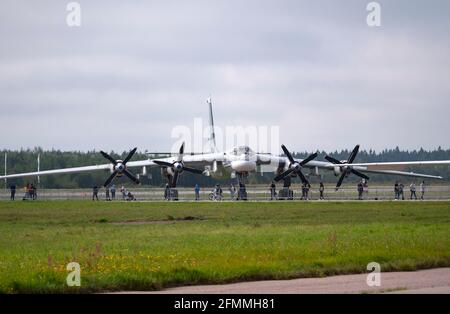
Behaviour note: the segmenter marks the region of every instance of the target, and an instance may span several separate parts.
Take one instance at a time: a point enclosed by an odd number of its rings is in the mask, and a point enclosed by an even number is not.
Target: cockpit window
[[[240,147],[236,147],[232,150],[232,154],[234,155],[251,154],[254,152],[247,146],[238,146]]]

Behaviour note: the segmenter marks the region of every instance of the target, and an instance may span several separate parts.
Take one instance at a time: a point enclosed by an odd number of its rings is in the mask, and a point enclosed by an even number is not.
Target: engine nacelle
[[[236,172],[250,172],[255,170],[256,168],[256,162],[252,161],[242,160],[231,161],[231,168]]]
[[[336,176],[337,176],[341,175],[342,171],[341,172],[341,167],[337,166],[336,165],[333,169],[335,177]]]
[[[166,167],[161,167],[161,174],[163,177],[172,176],[174,175],[174,172],[172,168]]]

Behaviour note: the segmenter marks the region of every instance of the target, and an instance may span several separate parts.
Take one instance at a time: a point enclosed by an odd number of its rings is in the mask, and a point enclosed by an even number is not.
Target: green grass
[[[124,290],[152,290],[179,285],[229,282],[260,279],[277,279],[366,272],[366,265],[373,261],[380,263],[383,271],[408,270],[445,266],[450,266],[450,202],[281,202],[217,203],[213,202],[187,203],[141,203],[73,201],[0,202],[0,293],[90,292]],[[73,261],[81,264],[81,287],[66,287],[67,264]],[[115,224],[123,221],[152,222],[147,224]]]

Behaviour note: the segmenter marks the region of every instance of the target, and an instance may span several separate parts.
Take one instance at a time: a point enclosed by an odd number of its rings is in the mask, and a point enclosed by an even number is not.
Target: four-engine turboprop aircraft
[[[285,186],[289,186],[291,177],[299,177],[303,183],[309,182],[301,169],[309,169],[310,173],[318,175],[320,169],[334,172],[339,178],[335,189],[340,187],[344,179],[351,174],[358,176],[365,179],[369,179],[367,173],[375,173],[402,176],[425,178],[443,179],[439,176],[400,171],[409,166],[450,165],[450,160],[434,161],[422,161],[367,163],[353,163],[360,148],[358,144],[354,149],[347,160],[340,161],[330,156],[325,157],[326,161],[320,161],[314,160],[317,156],[316,152],[304,159],[295,159],[287,148],[282,145],[285,156],[278,156],[254,152],[247,146],[240,146],[225,152],[220,152],[216,149],[212,105],[208,98],[211,134],[208,140],[212,152],[199,154],[184,154],[184,142],[181,146],[178,155],[165,158],[149,159],[137,161],[130,161],[138,148],[134,148],[124,160],[116,160],[104,152],[100,153],[111,163],[70,168],[49,170],[0,176],[0,179],[9,179],[60,174],[88,172],[102,170],[108,170],[112,173],[103,185],[108,186],[115,177],[126,176],[134,182],[139,184],[139,179],[128,170],[132,168],[142,168],[144,174],[148,167],[161,167],[163,173],[167,178],[171,187],[176,187],[179,175],[184,171],[220,178],[232,177],[238,179],[241,189],[245,189],[245,178],[249,173],[254,172],[264,165],[265,171],[270,171],[275,174],[274,181],[285,180]]]

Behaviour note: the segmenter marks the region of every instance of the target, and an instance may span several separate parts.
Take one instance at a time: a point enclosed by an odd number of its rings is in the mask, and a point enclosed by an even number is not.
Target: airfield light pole
[[[39,174],[40,171],[40,154],[38,154],[37,159],[37,170]],[[37,178],[38,182],[38,186],[40,187],[40,177],[38,174]]]
[[[6,177],[7,173],[7,152],[5,152],[4,165],[4,174]],[[7,180],[6,178],[4,179],[5,185],[5,191],[7,188]]]

